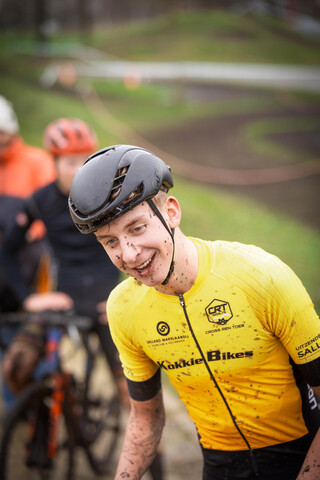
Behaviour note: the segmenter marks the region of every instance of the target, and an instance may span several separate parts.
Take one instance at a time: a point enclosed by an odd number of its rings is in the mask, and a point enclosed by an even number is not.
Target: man
[[[170,168],[150,152],[136,146],[118,145],[101,150],[91,156],[75,176],[70,190],[69,207],[74,223],[83,234],[93,232],[114,264],[130,277],[119,285],[110,295],[107,310],[111,332],[120,354],[129,388],[132,408],[116,476],[117,480],[125,478],[140,479],[155,453],[163,428],[165,415],[161,392],[160,369],[164,370],[179,393],[196,425],[204,460],[203,480],[264,479],[287,480],[320,478],[319,410],[315,394],[320,395],[320,323],[307,292],[291,269],[274,256],[257,247],[222,241],[209,242],[185,236],[179,228],[181,213],[178,201],[167,193],[173,184]]]
[[[53,160],[50,154],[43,149],[26,144],[19,133],[19,127],[18,120],[10,102],[0,94],[0,225],[0,244],[5,233],[22,204],[24,199],[28,197],[36,190],[53,181],[56,175]],[[44,228],[42,222],[37,222],[27,233],[25,248],[19,253],[21,265],[26,281],[31,282],[36,276],[41,258],[46,250],[46,246],[43,240]],[[0,272],[0,309],[6,311],[13,311],[17,308],[19,303]]]

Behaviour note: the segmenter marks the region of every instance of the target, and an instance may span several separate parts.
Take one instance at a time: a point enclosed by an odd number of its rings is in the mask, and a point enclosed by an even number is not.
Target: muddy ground
[[[320,128],[306,131],[302,128],[288,133],[274,133],[266,138],[292,151],[292,162],[284,162],[273,156],[254,152],[243,138],[242,131],[253,122],[267,119],[276,121],[280,119],[299,120],[303,123],[309,120],[320,122],[320,100],[311,102],[299,98],[288,92],[278,92],[278,104],[272,109],[266,108],[254,113],[247,112],[231,115],[223,115],[187,121],[174,127],[163,128],[159,131],[149,130],[143,134],[150,143],[178,158],[190,162],[217,168],[246,170],[253,169],[261,170],[285,166],[287,170],[282,175],[289,178],[296,175],[295,166],[313,160],[313,174],[306,177],[303,171],[296,174],[300,177],[280,182],[275,171],[274,181],[247,185],[231,185],[217,184],[205,174],[201,180],[205,183],[229,192],[249,196],[314,228],[320,229],[319,201],[320,185]],[[209,102],[213,103],[220,100],[258,97],[262,99],[274,97],[275,93],[256,89],[216,85],[191,84],[184,86],[184,96],[186,101]],[[188,176],[188,172],[185,168],[185,175]]]

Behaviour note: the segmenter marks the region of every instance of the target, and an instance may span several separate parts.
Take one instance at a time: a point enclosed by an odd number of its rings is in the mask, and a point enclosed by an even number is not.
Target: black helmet
[[[76,174],[72,182],[68,204],[73,221],[82,234],[87,234],[93,232],[144,201],[154,197],[161,190],[167,191],[174,186],[170,168],[159,158],[147,150],[136,146],[128,145],[116,145],[101,150],[90,156]]]

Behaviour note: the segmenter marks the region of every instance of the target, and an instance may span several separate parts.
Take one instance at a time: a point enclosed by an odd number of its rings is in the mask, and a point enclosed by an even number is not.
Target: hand
[[[40,351],[32,345],[18,341],[13,341],[13,342],[7,351],[3,364],[3,371],[4,377],[12,393],[17,394],[23,389],[32,378],[34,370],[40,358]]]
[[[62,292],[57,291],[57,292],[40,293],[31,294],[24,300],[23,305],[24,310],[32,312],[40,312],[46,310],[67,310],[73,308],[73,302],[72,298],[68,295]]]

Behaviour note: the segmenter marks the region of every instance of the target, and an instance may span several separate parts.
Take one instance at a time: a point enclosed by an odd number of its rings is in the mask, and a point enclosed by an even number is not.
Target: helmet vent
[[[80,217],[85,218],[87,217],[78,209],[74,203],[75,202],[70,201],[70,207],[71,207],[73,212]]]
[[[116,176],[115,177],[113,181],[113,186],[111,190],[111,194],[110,196],[111,200],[114,200],[119,194],[121,190],[122,185],[129,167],[124,167],[122,168],[117,170]]]
[[[122,204],[125,205],[126,205],[133,201],[138,199],[141,195],[143,191],[143,185],[141,184],[141,185],[125,199],[123,200]]]
[[[117,172],[113,182],[113,188],[112,186],[111,191],[110,200],[112,201],[119,196],[120,192],[121,192],[122,186],[130,167],[130,164],[129,166],[123,167],[117,170]],[[142,184],[134,190],[130,195],[121,202],[122,205],[126,205],[135,200],[140,196],[143,190],[143,186]]]

